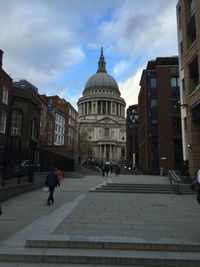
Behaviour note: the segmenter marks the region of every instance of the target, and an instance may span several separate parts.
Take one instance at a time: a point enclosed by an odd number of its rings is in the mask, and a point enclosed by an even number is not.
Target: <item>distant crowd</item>
[[[110,172],[111,175],[114,171],[116,177],[117,176],[120,174],[120,167],[117,165],[109,165],[105,163],[100,163],[98,164],[97,165],[97,169],[101,172],[102,176],[106,176],[108,177]]]

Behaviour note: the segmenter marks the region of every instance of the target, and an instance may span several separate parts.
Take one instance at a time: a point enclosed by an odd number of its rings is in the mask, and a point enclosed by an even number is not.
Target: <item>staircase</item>
[[[80,264],[93,264],[92,265],[97,264],[105,266],[115,265],[120,266],[159,266],[194,267],[200,266],[200,243],[194,241],[186,242],[183,240],[170,240],[166,239],[156,240],[144,240],[139,238],[111,237],[87,237],[87,238],[64,236],[54,236],[37,239],[30,239],[26,241],[26,246],[23,248],[16,249],[15,252],[8,250],[4,253],[0,252],[0,262],[24,262],[29,263],[33,262],[38,264],[43,263],[52,263],[57,264],[61,263]]]
[[[91,188],[90,192],[102,192],[121,193],[142,193],[161,194],[177,194],[177,185],[173,184],[132,184],[114,183],[108,183],[92,189]],[[180,193],[183,194],[194,194],[194,191],[191,190],[190,185],[186,184],[180,184]]]

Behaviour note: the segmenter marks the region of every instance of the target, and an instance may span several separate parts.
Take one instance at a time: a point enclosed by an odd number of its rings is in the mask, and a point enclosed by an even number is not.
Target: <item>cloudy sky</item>
[[[146,66],[147,62],[159,56],[170,56],[177,55],[176,0],[72,0],[0,0],[0,49],[4,51],[3,68],[14,80],[26,79],[39,89],[39,93],[49,95],[58,95],[68,101],[77,109],[77,100],[81,95],[88,78],[96,72],[101,49],[103,45],[107,72],[115,78],[119,85],[120,91],[128,106],[138,102],[139,83],[142,71]]]

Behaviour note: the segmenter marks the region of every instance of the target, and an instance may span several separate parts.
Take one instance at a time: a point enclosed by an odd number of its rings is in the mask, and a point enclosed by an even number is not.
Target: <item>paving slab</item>
[[[17,196],[2,203],[3,214],[0,219],[0,253],[3,251],[1,246],[15,250],[15,247],[24,248],[25,240],[32,237],[37,237],[44,235],[48,236],[52,239],[60,236],[74,236],[91,237],[96,236],[109,239],[116,238],[118,239],[131,237],[153,239],[157,238],[160,239],[167,238],[174,240],[200,241],[200,230],[199,225],[200,217],[199,206],[194,195],[142,194],[124,193],[89,193],[89,190],[107,182],[123,183],[154,184],[169,184],[168,177],[137,175],[121,175],[115,178],[113,174],[108,178],[97,175],[93,175],[78,179],[62,179],[60,187],[56,188],[55,195],[55,204],[50,206],[46,205],[47,195],[40,189]],[[40,263],[36,266],[46,266]],[[16,267],[24,265],[12,265]],[[99,266],[97,265],[87,265],[90,266]]]

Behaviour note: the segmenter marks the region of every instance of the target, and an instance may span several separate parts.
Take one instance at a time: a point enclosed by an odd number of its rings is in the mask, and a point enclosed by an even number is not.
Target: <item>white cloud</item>
[[[139,85],[142,73],[143,68],[141,68],[137,70],[137,71],[134,75],[130,77],[123,83],[120,82],[118,83],[121,94],[121,97],[124,98],[124,99],[126,103],[126,107],[127,109],[130,105],[137,104],[138,102],[138,96],[140,88],[140,86]]]
[[[116,75],[123,74],[128,68],[129,70],[129,68],[131,64],[132,63],[125,60],[121,60],[120,62],[115,65],[113,69],[113,73]]]
[[[75,105],[83,89],[77,89],[84,86],[83,80],[85,79],[84,75],[90,66],[84,64],[84,60],[90,52],[99,49],[103,45],[110,58],[118,58],[118,63],[114,60],[115,67],[109,64],[114,74],[118,76],[118,80],[124,79],[124,74],[128,75],[131,74],[124,83],[119,83],[122,95],[126,100],[128,106],[137,102],[137,98],[141,68],[136,66],[138,61],[140,65],[146,65],[147,61],[158,56],[169,56],[176,53],[176,22],[175,13],[177,0],[170,0],[166,1],[160,0],[142,0],[138,1],[128,0],[123,0],[108,1],[106,0],[96,1],[94,6],[94,0],[56,0],[22,0],[18,1],[14,0],[9,0],[5,1],[1,1],[0,16],[0,47],[4,52],[4,58],[3,66],[4,70],[14,78],[23,78],[28,80],[40,89],[47,92],[60,95],[70,99]],[[71,74],[70,70],[78,68],[78,72],[65,84],[65,78]],[[62,80],[63,88],[56,86],[54,82],[61,78]],[[95,58],[91,65],[96,63]],[[135,62],[133,67],[131,62]],[[132,75],[133,71],[137,74]],[[74,82],[75,78],[78,82]]]
[[[125,1],[123,5],[118,7],[115,12],[115,16],[113,16],[112,20],[103,22],[99,27],[99,39],[104,41],[111,47],[110,52],[114,53],[126,54],[132,57],[139,55],[145,57],[153,55],[153,59],[156,53],[158,56],[164,53],[170,53],[171,49],[175,46],[176,42],[176,0],[166,1],[163,6],[163,1],[156,0],[158,1],[140,1],[136,3],[135,1]]]

